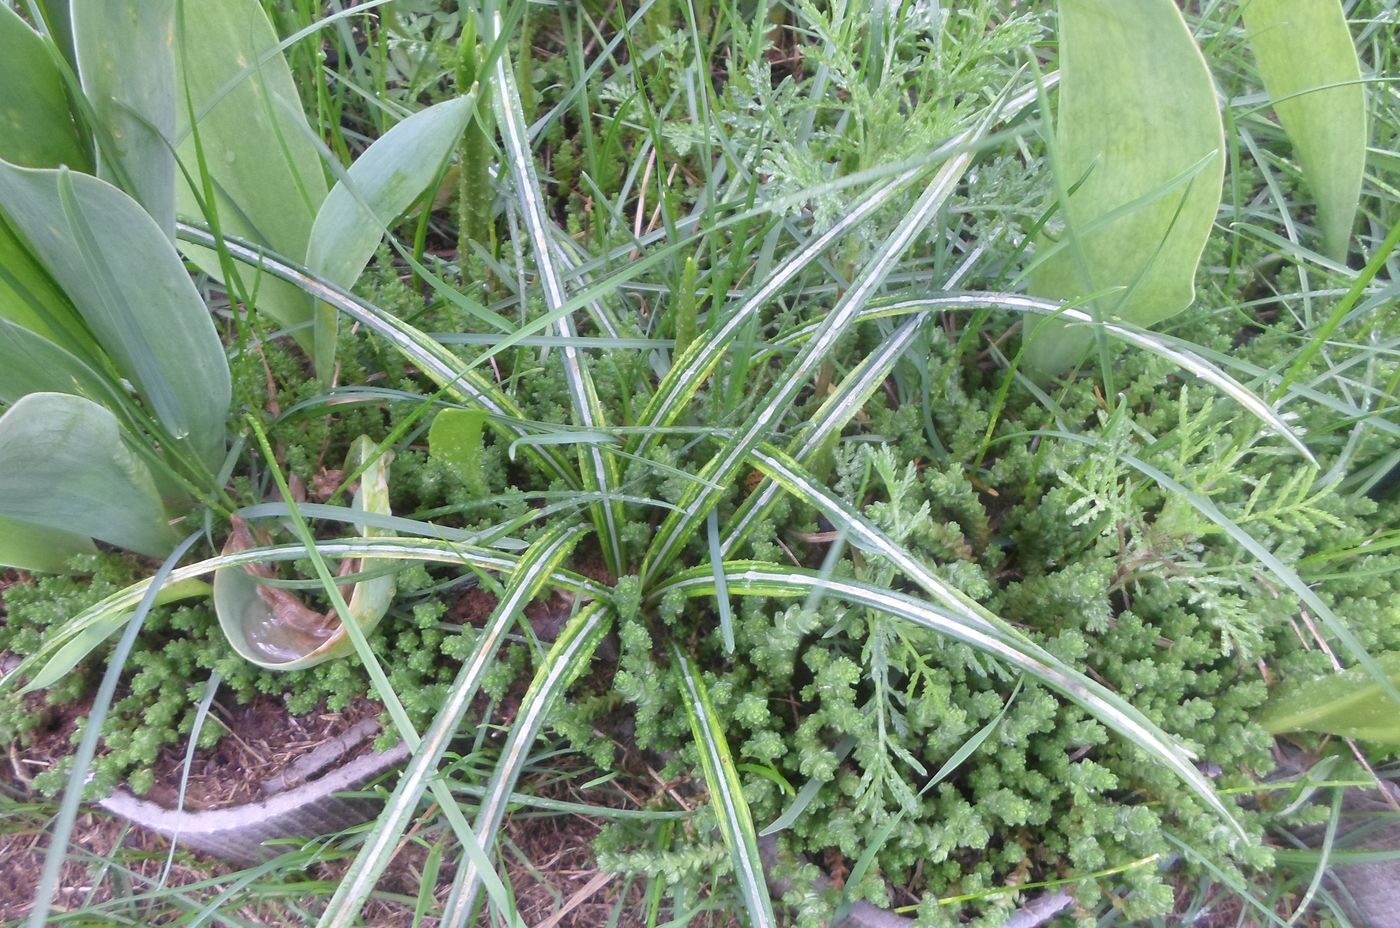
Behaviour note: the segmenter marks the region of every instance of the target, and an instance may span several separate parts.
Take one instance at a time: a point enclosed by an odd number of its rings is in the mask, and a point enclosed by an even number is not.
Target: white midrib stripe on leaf
[[[492,96],[526,225],[549,310],[557,313],[566,303],[566,295],[555,265],[553,247],[545,226],[545,211],[539,195],[539,185],[525,132],[518,91],[505,54],[496,59],[497,92]],[[600,530],[602,545],[611,570],[621,571],[620,531],[617,523],[621,508],[608,497],[615,481],[609,461],[598,444],[586,444],[582,450],[591,464],[588,482],[606,498],[590,507]],[[601,406],[593,383],[576,345],[569,343],[560,348],[576,424],[585,429],[595,429],[605,424]],[[557,335],[566,340],[577,339],[577,333],[571,315],[561,312],[556,323]]]

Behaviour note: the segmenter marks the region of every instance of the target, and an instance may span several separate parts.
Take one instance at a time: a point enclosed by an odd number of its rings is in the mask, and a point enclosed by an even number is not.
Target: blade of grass
[[[373,686],[374,691],[385,707],[399,736],[416,752],[421,740],[402,703],[370,646],[364,631],[360,628],[306,522],[302,519],[264,429],[257,419],[250,415],[244,419],[256,438],[267,465],[290,512],[290,521],[334,610]],[[491,867],[482,843],[478,841],[444,782],[433,781],[430,787],[444,815],[458,836],[469,860],[478,861],[483,871],[483,881],[502,915],[511,911],[504,886]],[[512,923],[520,923],[517,914]]]
[[[677,649],[674,653],[682,696],[712,805],[731,858],[750,926],[760,928],[777,925],[759,852],[756,832],[723,730],[697,669],[687,656]]]
[[[401,837],[431,779],[436,776],[438,764],[461,723],[505,635],[523,613],[523,609],[542,590],[579,539],[585,529],[560,522],[544,532],[523,555],[495,609],[482,628],[472,652],[464,662],[442,706],[422,738],[371,832],[339,885],[318,925],[322,928],[344,928],[355,923],[362,908],[394,854]]]
[[[604,602],[591,602],[583,607],[567,624],[538,669],[523,700],[497,765],[483,795],[476,820],[476,830],[486,847],[493,845],[512,793],[529,753],[545,722],[551,708],[574,678],[584,670],[611,623],[612,612]],[[481,864],[470,859],[460,866],[444,911],[442,924],[464,928],[475,905],[482,883]]]
[[[501,133],[520,208],[533,249],[536,267],[543,286],[547,309],[559,313],[555,330],[562,339],[576,339],[577,333],[571,315],[559,311],[568,301],[555,264],[556,258],[547,229],[548,223],[524,124],[519,94],[507,56],[501,55],[495,63],[496,87],[491,99]],[[621,480],[617,460],[596,445],[582,445],[578,451],[585,489],[602,494],[606,500],[590,507],[608,568],[615,576],[623,573],[620,526],[623,517],[621,503],[606,498]],[[583,354],[575,343],[560,348],[575,424],[584,429],[594,429],[606,426],[605,414]]]

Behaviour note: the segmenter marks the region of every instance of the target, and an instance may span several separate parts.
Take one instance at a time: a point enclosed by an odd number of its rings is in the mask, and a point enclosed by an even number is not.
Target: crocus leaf
[[[69,560],[76,555],[95,552],[96,548],[87,536],[0,518],[0,565],[30,571],[58,573],[66,570]]]
[[[313,220],[327,192],[314,133],[307,123],[289,67],[278,46],[278,38],[258,0],[221,0],[217,3],[184,4],[177,13],[175,55],[177,88],[181,95],[175,138],[179,163],[198,184],[202,181],[188,114],[194,113],[221,229],[295,260],[306,254]],[[265,278],[249,284],[256,292],[256,306],[284,326],[305,326],[294,333],[304,348],[312,345],[312,301],[282,281]],[[203,192],[177,180],[177,211],[181,217],[205,221],[199,202]],[[206,272],[222,280],[222,271],[216,253],[186,245],[186,253]]]
[[[347,290],[352,286],[372,257],[390,223],[407,210],[437,178],[445,162],[459,142],[473,111],[473,97],[461,97],[431,106],[402,121],[369,146],[350,167],[345,178],[334,186],[316,214],[306,255],[306,267]],[[317,315],[316,342],[317,370],[327,369],[333,359],[337,312],[324,304]]]
[[[185,441],[212,470],[224,457],[224,423],[232,393],[227,358],[209,314],[175,248],[137,202],[102,180],[66,170],[27,170],[0,161],[0,198],[16,231],[76,307],[93,335],[124,377],[131,381],[172,438]]]
[[[273,577],[273,569],[263,565],[222,568],[215,573],[213,592],[216,615],[229,643],[242,657],[263,668],[278,670],[298,670],[354,652],[354,647],[334,612],[319,613],[304,604],[292,591],[258,582]],[[363,435],[353,443],[347,462],[348,471],[363,470],[351,507],[357,511],[389,516],[388,454],[376,454],[376,444]],[[396,582],[393,572],[356,581],[347,596],[351,617],[364,632],[372,630],[385,615],[394,597]],[[226,555],[253,547],[256,541],[247,525],[235,521],[234,532],[224,550]],[[364,538],[393,534],[388,531],[364,524],[360,530]],[[359,560],[343,561],[352,572],[360,566]],[[372,567],[381,572],[386,565],[377,561]]]
[[[1244,5],[1244,20],[1259,72],[1281,124],[1294,147],[1305,180],[1316,200],[1324,253],[1339,261],[1345,258],[1361,193],[1367,142],[1366,101],[1357,54],[1340,0],[1249,0]]]
[[[178,537],[169,524],[149,468],[125,446],[118,420],[106,409],[81,397],[57,393],[32,393],[20,399],[0,419],[0,518],[75,535],[87,536],[155,558],[168,554]]]
[[[81,83],[101,130],[98,136],[98,176],[124,188],[145,207],[169,239],[174,241],[175,215],[175,159],[168,140],[174,136],[176,103],[173,43],[176,0],[75,0],[70,7]]]
[[[88,170],[90,163],[87,148],[71,113],[63,79],[45,39],[32,29],[8,6],[0,4],[0,88],[4,88],[4,103],[0,107],[0,159],[31,167],[56,167],[64,164],[79,170]]]
[[[429,430],[429,452],[431,457],[442,462],[452,470],[470,491],[479,495],[485,495],[485,483],[481,464],[483,427],[488,418],[486,410],[447,408],[437,413]]]
[[[1400,719],[1393,702],[1364,668],[1353,668],[1323,677],[1279,685],[1260,716],[1260,723],[1271,733],[1308,731],[1394,744],[1400,743]],[[1375,657],[1376,663],[1395,685],[1400,686],[1400,652]]]
[[[1046,256],[1032,274],[1030,288],[1034,295],[1072,302],[1098,293],[1091,306],[1097,318],[1117,317],[1147,327],[1186,309],[1194,298],[1194,274],[1221,200],[1225,150],[1222,123],[1210,72],[1174,0],[1059,0],[1060,90],[1055,149],[1059,184],[1070,193],[1062,208],[1065,227],[1059,242],[1043,239],[1039,245]],[[1080,361],[1093,340],[1093,331],[1050,320],[1030,335],[1023,364],[1032,375],[1045,379]]]

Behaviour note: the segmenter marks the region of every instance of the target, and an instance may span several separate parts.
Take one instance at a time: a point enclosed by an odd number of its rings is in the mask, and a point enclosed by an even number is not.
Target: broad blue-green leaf
[[[62,77],[51,56],[45,39],[32,29],[8,6],[0,4],[0,85],[5,96],[0,108],[0,159],[30,167],[55,167],[64,163],[78,170],[88,170],[90,163],[87,148],[71,114]]]
[[[334,611],[324,615],[307,607],[292,591],[262,586],[259,579],[272,573],[261,565],[217,570],[213,587],[215,612],[229,644],[244,658],[261,667],[276,670],[299,670],[353,652],[353,644]],[[351,507],[362,512],[390,515],[388,469],[390,461],[388,454],[374,455],[376,444],[363,435],[353,443],[346,464],[347,471],[363,470]],[[394,573],[355,581],[346,602],[352,619],[366,635],[379,623],[392,603],[396,584]],[[243,534],[247,528],[238,523],[224,553],[244,550],[252,546],[252,539]],[[390,534],[381,528],[364,524],[360,531],[366,539]],[[358,566],[356,561],[345,561],[353,567]]]
[[[169,524],[149,468],[125,446],[117,419],[104,408],[80,397],[56,393],[33,393],[19,400],[0,419],[0,517],[57,531],[90,537],[153,557],[167,555],[178,539]]]
[[[232,393],[226,357],[213,323],[175,248],[139,204],[103,180],[65,170],[27,170],[0,162],[0,197],[17,232],[77,308],[93,335],[118,368],[136,387],[157,419],[174,438],[187,441],[194,452],[213,470],[224,457],[224,421]]]
[[[174,137],[176,97],[173,45],[176,0],[73,0],[70,7],[79,72],[84,92],[102,131],[98,135],[97,173],[101,178],[124,188],[150,213],[167,238],[174,240],[175,206],[175,160],[168,140]]]
[[[76,555],[95,552],[96,548],[88,537],[78,534],[0,518],[0,565],[31,571],[59,573],[64,572],[70,559]]]
[[[1356,51],[1340,0],[1248,0],[1244,5],[1244,20],[1261,78],[1283,127],[1295,149],[1305,181],[1315,197],[1324,253],[1338,261],[1345,258],[1361,193],[1367,142],[1366,100]]]
[[[74,307],[6,222],[4,206],[0,203],[0,316],[55,342],[92,364],[100,362],[101,352]]]
[[[1057,247],[1032,273],[1030,289],[1037,296],[1070,301],[1101,293],[1091,306],[1097,319],[1119,318],[1146,327],[1185,310],[1194,298],[1194,274],[1221,200],[1224,165],[1223,129],[1211,74],[1174,0],[1059,0],[1060,90],[1055,149],[1057,185],[1069,198],[1062,204],[1065,227]],[[1080,361],[1095,337],[1092,331],[1051,320],[1034,331],[1027,344],[1024,365],[1033,376],[1045,379]],[[1055,245],[1048,237],[1040,242],[1043,253]]]
[[[463,134],[473,110],[473,97],[460,97],[430,107],[400,122],[362,153],[328,195],[316,215],[306,253],[306,267],[347,290],[352,287],[378,247],[387,227],[411,206],[435,180]],[[327,366],[333,357],[337,313],[332,307],[322,307],[317,316],[317,370]]]
[[[179,163],[199,183],[200,171],[187,115],[193,108],[222,230],[296,260],[306,255],[314,216],[328,193],[314,135],[307,123],[289,67],[277,46],[279,41],[258,0],[222,0],[216,3],[184,3],[177,15],[175,54],[179,103],[176,136]],[[312,322],[312,302],[292,286],[266,278],[256,282],[258,308],[287,327]],[[201,222],[205,219],[188,184],[177,177],[177,213]],[[187,254],[205,271],[222,280],[222,272],[215,253],[187,246]],[[297,340],[308,349],[313,342],[310,327],[297,331]]]
[[[1400,716],[1393,701],[1380,687],[1365,668],[1357,667],[1323,677],[1279,685],[1260,715],[1260,724],[1270,732],[1279,733],[1302,730],[1393,744],[1400,743]],[[1375,662],[1394,685],[1400,686],[1400,652],[1375,657]]]
[[[0,404],[11,404],[27,394],[37,392],[70,393],[88,398],[115,411],[123,401],[118,386],[95,371],[83,361],[48,339],[4,318],[0,318]]]
[[[448,466],[471,492],[481,495],[487,495],[481,460],[483,448],[483,428],[489,417],[484,409],[445,408],[438,412],[430,426],[428,438],[430,456]]]

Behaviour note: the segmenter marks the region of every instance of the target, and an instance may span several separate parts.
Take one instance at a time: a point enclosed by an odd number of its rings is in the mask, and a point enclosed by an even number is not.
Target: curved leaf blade
[[[1043,239],[1044,259],[1032,273],[1030,289],[1037,296],[1069,301],[1108,291],[1092,304],[1096,320],[1117,317],[1146,327],[1185,310],[1194,299],[1194,274],[1221,200],[1225,157],[1223,128],[1211,74],[1174,0],[1059,0],[1061,83],[1055,148],[1057,184],[1067,190],[1078,185],[1063,203],[1066,241],[1052,253]],[[1070,329],[1054,320],[1044,323],[1027,342],[1024,365],[1033,376],[1045,379],[1078,362],[1094,339],[1090,330]]]
[[[88,536],[153,557],[166,555],[179,539],[166,520],[166,515],[150,469],[125,446],[117,419],[105,409],[83,398],[62,393],[32,393],[20,399],[0,419],[0,517],[70,534]]]
[[[604,603],[591,602],[570,619],[545,657],[528,688],[495,769],[481,799],[474,831],[485,848],[494,845],[510,797],[528,759],[529,752],[543,727],[551,708],[571,682],[584,670],[607,630],[613,614]],[[443,925],[466,925],[482,884],[477,864],[473,859],[461,864],[443,914]]]
[[[696,667],[684,654],[677,650],[675,654],[681,694],[700,758],[702,770],[722,835],[729,849],[744,906],[748,914],[748,924],[757,928],[777,925],[767,887],[754,824],[724,733]]]
[[[0,85],[5,91],[5,105],[0,108],[0,158],[27,167],[52,168],[65,164],[77,170],[89,170],[90,160],[82,135],[71,114],[63,77],[52,57],[45,39],[28,26],[8,5],[0,5]]]
[[[209,314],[177,252],[143,208],[123,192],[96,178],[66,170],[26,170],[0,161],[0,197],[13,223],[50,276],[62,287],[105,352],[134,385],[172,437],[185,442],[213,470],[224,457],[224,423],[231,397],[230,373],[223,348]]]
[[[176,99],[173,41],[176,0],[90,0],[70,4],[79,75],[96,120],[100,125],[97,176],[121,187],[128,183],[127,193],[143,205],[169,240],[175,240],[175,157],[169,141],[175,133]]]
[[[306,255],[306,266],[340,287],[351,288],[375,252],[389,225],[417,200],[438,175],[465,130],[474,109],[474,97],[466,96],[436,104],[403,120],[369,146],[334,187],[319,208],[310,231]],[[315,340],[318,371],[333,363],[337,312],[329,306],[317,312]]]
[[[338,887],[317,928],[345,928],[356,923],[360,911],[387,864],[452,738],[456,733],[509,627],[519,619],[525,606],[541,592],[582,535],[584,528],[558,523],[543,534],[521,558],[497,606],[484,624],[471,654],[467,657],[443,704],[422,739],[371,833]]]
[[[725,572],[730,594],[785,598],[806,597],[813,594],[829,596],[854,605],[871,608],[965,643],[1018,669],[1056,691],[1135,744],[1176,775],[1242,839],[1245,833],[1207,779],[1193,764],[1190,752],[1111,690],[1059,661],[1053,655],[1026,639],[1001,634],[992,625],[969,620],[965,612],[955,612],[900,592],[849,579],[826,576],[813,571],[759,562],[727,562]],[[708,566],[679,573],[653,589],[650,596],[657,600],[673,590],[689,597],[715,595],[714,575]]]
[[[1295,148],[1306,183],[1315,195],[1324,253],[1338,261],[1345,259],[1361,194],[1368,136],[1365,92],[1359,62],[1342,3],[1337,0],[1247,0],[1242,13],[1259,72],[1283,128]]]
[[[202,182],[189,120],[193,112],[213,188],[222,231],[265,245],[279,254],[305,256],[316,212],[328,194],[314,133],[307,123],[289,66],[278,46],[279,40],[258,0],[223,0],[217,3],[190,4],[180,0],[175,39],[176,79],[180,95],[175,141],[178,161],[183,167],[177,186],[176,213],[185,218],[203,219],[197,190],[191,188],[186,177]],[[257,307],[288,328],[312,321],[312,303],[304,294],[275,280],[257,284]],[[216,252],[187,247],[190,258],[204,271],[222,281],[222,270]],[[308,349],[313,339],[309,327],[296,330],[296,338]]]

